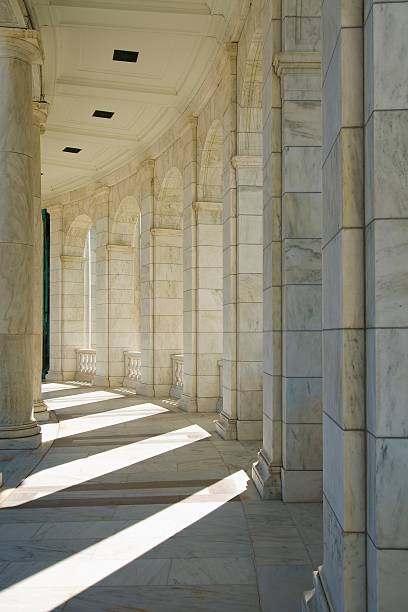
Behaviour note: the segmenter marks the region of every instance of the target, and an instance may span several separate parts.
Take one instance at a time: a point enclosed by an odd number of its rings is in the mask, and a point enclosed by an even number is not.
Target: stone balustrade
[[[171,356],[172,360],[172,369],[173,373],[172,382],[172,386],[170,392],[170,396],[178,399],[181,397],[183,389],[184,362],[184,355],[180,354],[175,354]]]
[[[141,368],[142,362],[142,355],[140,351],[124,351],[125,367],[125,371],[124,386],[126,387],[135,389],[138,383],[140,383],[142,379],[142,372]]]
[[[219,395],[216,407],[217,412],[221,413],[223,406],[223,360],[220,360],[216,363],[218,363],[219,379]]]
[[[76,363],[76,372],[75,379],[79,381],[92,382],[94,377],[96,374],[96,349],[76,349],[77,362]]]

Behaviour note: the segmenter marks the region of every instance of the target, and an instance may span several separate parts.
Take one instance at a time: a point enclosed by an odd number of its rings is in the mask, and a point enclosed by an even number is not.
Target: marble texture
[[[32,94],[32,62],[38,60],[38,47],[35,35],[30,39],[31,30],[1,28],[0,37],[0,76],[3,82],[0,115],[0,171],[3,186],[0,198],[0,291],[2,298],[0,305],[0,352],[2,365],[0,391],[0,448],[34,448],[40,444],[40,429],[33,417],[33,364],[32,340],[33,326],[32,303],[34,294],[33,281],[33,242],[34,238],[33,187],[31,172],[32,120],[31,98]]]
[[[137,606],[147,610],[173,609],[182,610],[258,610],[293,610],[305,585],[306,566],[310,565],[314,547],[321,545],[320,504],[309,504],[309,514],[295,504],[290,508],[281,502],[261,502],[243,469],[249,472],[257,451],[257,442],[223,441],[216,435],[212,415],[185,413],[163,401],[151,400],[119,393],[109,393],[104,401],[88,401],[105,392],[77,386],[67,389],[44,384],[44,390],[60,421],[58,432],[50,422],[44,425],[44,437],[52,439],[51,447],[36,466],[39,458],[32,456],[26,467],[26,478],[0,505],[0,526],[6,535],[0,551],[0,605],[39,610],[88,607],[102,609]],[[135,457],[128,453],[128,464],[114,466],[110,460],[97,478],[86,469],[86,462],[96,456],[99,467],[104,465],[103,455],[113,449],[119,453],[130,443],[146,443],[152,449],[154,437],[162,440],[163,447],[142,462],[133,464]],[[178,448],[174,430],[197,424],[208,432],[208,439],[187,441],[185,446]],[[282,577],[278,600],[267,586],[268,576]],[[227,484],[226,480],[238,472],[244,475],[243,485]],[[147,535],[146,548],[140,553],[142,531]],[[310,530],[307,539],[300,535],[301,528]],[[160,412],[148,414],[146,404]],[[153,546],[158,533],[164,536]],[[40,478],[35,485],[32,476]],[[78,418],[83,429],[78,431]]]

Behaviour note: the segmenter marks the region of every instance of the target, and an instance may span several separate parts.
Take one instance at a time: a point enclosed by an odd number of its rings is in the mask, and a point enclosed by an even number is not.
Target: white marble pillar
[[[45,125],[48,111],[48,103],[36,101],[33,105],[33,140],[32,174],[34,221],[34,290],[33,313],[33,347],[34,369],[33,385],[34,413],[44,415],[47,411],[47,407],[42,398],[41,391],[42,372],[43,324],[43,240],[41,205],[41,160],[40,137]]]
[[[237,152],[237,43],[226,44],[225,89],[228,96],[223,118],[224,148],[224,155],[223,190],[224,194],[223,211],[223,349],[224,353],[223,366],[223,407],[216,425],[216,430],[222,438],[229,440],[237,438],[237,362],[236,303],[237,247],[237,202],[235,169],[231,163]]]
[[[322,41],[323,179],[322,279],[323,307],[323,478],[324,554],[323,565],[315,575],[315,592],[312,600],[307,596],[306,609],[326,612],[365,612],[367,608],[366,571],[366,481],[365,324],[364,181],[363,120],[364,89],[363,84],[363,1],[351,3],[346,0],[326,0],[322,5],[323,37]],[[397,609],[392,606],[381,608],[383,612]]]
[[[381,0],[365,2],[364,29],[365,127],[365,199],[366,301],[366,340],[367,490],[367,608],[369,612],[405,612],[408,606],[408,392],[408,99],[408,1],[392,3]]]
[[[321,501],[322,497],[322,356],[321,289],[322,275],[321,252],[321,197],[322,181],[321,158],[321,90],[320,53],[312,51],[285,51],[275,56],[274,67],[281,80],[282,112],[282,473],[282,499],[287,502]],[[291,35],[286,32],[284,46],[296,47]],[[304,34],[303,48],[307,48],[307,38]],[[314,48],[314,35],[308,47]]]
[[[50,218],[50,368],[46,380],[50,382],[57,382],[63,380],[62,371],[62,265],[61,258],[63,247],[63,207],[59,204],[47,207]]]
[[[41,443],[40,429],[33,416],[33,310],[34,216],[33,212],[31,167],[32,159],[32,63],[41,61],[37,33],[30,30],[0,28],[0,71],[1,93],[0,120],[0,173],[1,179],[0,204],[0,380],[0,448],[35,448]]]
[[[282,296],[281,263],[281,196],[282,192],[281,177],[281,101],[280,80],[273,68],[273,58],[281,49],[281,0],[265,0],[263,12],[263,164],[263,343],[264,348],[263,369],[263,440],[262,447],[252,471],[253,480],[263,499],[279,498],[281,494],[282,436],[282,340],[281,323],[282,315],[281,304]]]
[[[194,203],[197,196],[197,118],[191,117],[187,127],[182,135],[184,147],[183,173],[184,177],[183,226],[183,353],[183,390],[180,405],[184,411],[194,412],[198,410],[197,395],[197,372],[198,368],[197,343],[197,220],[194,208]]]
[[[153,282],[154,275],[153,262],[153,237],[151,231],[153,226],[154,194],[154,160],[146,160],[140,170],[141,225],[140,248],[140,338],[142,380],[137,386],[137,392],[146,396],[154,396],[154,363],[153,359],[154,339],[154,315]]]
[[[60,256],[61,264],[62,286],[62,307],[61,311],[62,315],[62,334],[61,367],[63,380],[74,380],[77,369],[77,349],[86,347],[85,330],[84,301],[84,291],[85,257],[78,255],[68,255],[64,254]]]

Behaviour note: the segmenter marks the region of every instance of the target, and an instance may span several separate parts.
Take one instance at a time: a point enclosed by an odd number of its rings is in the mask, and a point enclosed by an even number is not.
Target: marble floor
[[[284,504],[278,501],[263,502],[259,498],[249,477],[251,464],[256,458],[259,443],[222,441],[215,432],[214,415],[181,413],[173,401],[153,402],[120,390],[107,390],[74,385],[44,384],[44,398],[52,411],[50,421],[43,424],[45,444],[38,451],[21,451],[17,454],[0,452],[6,483],[0,494],[0,610],[7,612],[83,611],[204,612],[299,612],[301,593],[311,587],[312,570],[321,563],[321,504]]]

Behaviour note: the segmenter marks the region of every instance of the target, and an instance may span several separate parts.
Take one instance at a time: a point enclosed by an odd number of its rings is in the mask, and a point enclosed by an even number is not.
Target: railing
[[[125,373],[124,386],[131,388],[136,388],[137,384],[142,381],[142,372],[141,367],[142,363],[141,356],[141,352],[137,351],[124,351],[125,365]]]
[[[76,349],[77,359],[76,374],[75,378],[80,381],[84,381],[91,382],[96,374],[96,349]]]
[[[223,407],[223,360],[219,360],[218,362],[219,378],[219,395],[216,407],[217,412],[221,412]]]
[[[173,374],[172,381],[172,386],[170,392],[170,396],[176,398],[180,399],[182,394],[183,388],[183,379],[184,369],[183,367],[184,355],[180,354],[176,354],[171,356],[172,360],[172,370]]]

